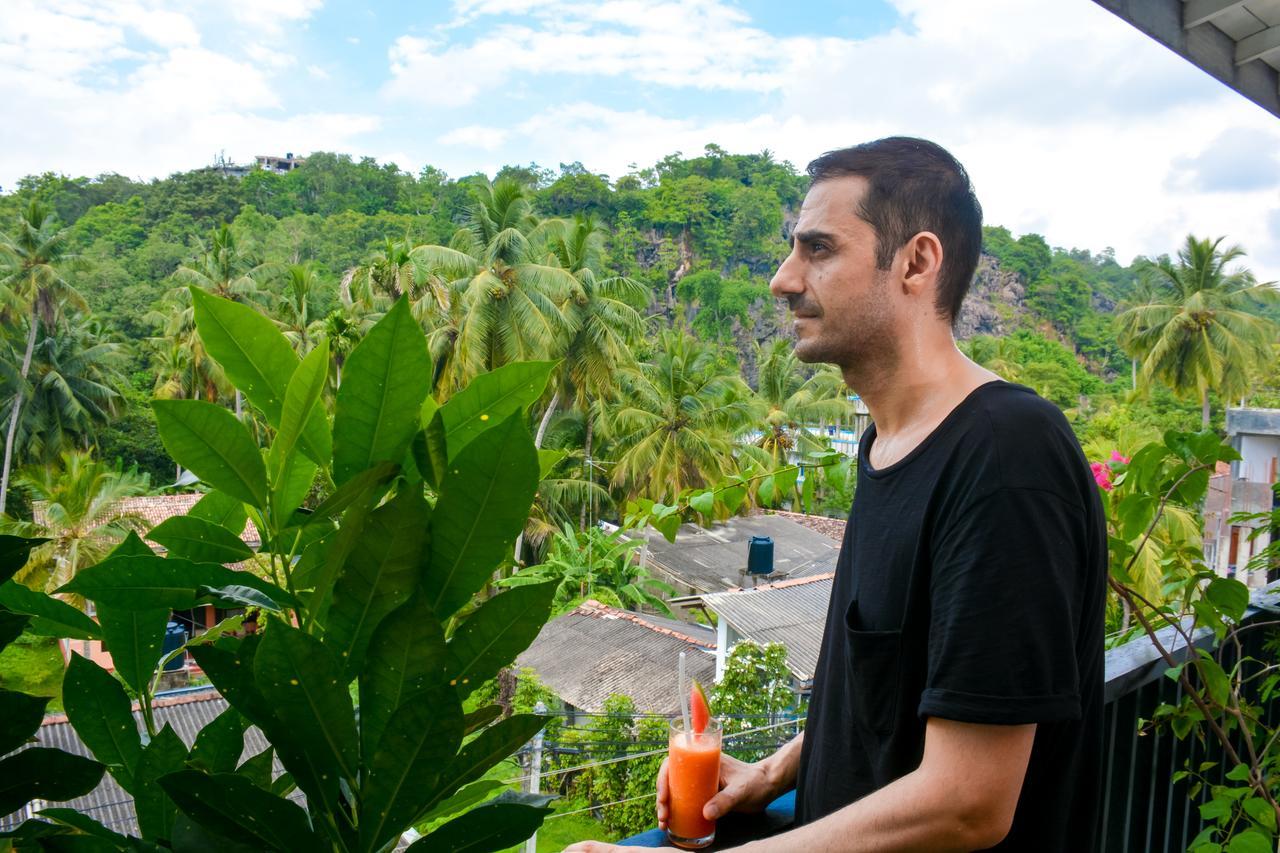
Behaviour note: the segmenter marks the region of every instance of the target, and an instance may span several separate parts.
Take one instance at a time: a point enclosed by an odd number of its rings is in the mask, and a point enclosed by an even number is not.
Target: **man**
[[[1102,653],[1106,541],[1101,505],[1086,461],[1062,413],[1028,389],[1004,382],[957,351],[951,331],[975,269],[981,242],[981,211],[963,168],[940,146],[918,139],[890,138],[823,155],[807,167],[813,182],[796,225],[792,251],[771,282],[773,294],[787,299],[796,318],[797,353],[804,361],[837,363],[875,421],[860,443],[857,488],[839,559],[805,733],[762,762],[747,764],[725,757],[721,791],[706,807],[707,817],[761,809],[776,796],[797,788],[796,829],[740,849],[827,851],[1090,850],[1095,844],[1101,774]],[[665,769],[660,775],[657,811],[662,826],[667,814]]]

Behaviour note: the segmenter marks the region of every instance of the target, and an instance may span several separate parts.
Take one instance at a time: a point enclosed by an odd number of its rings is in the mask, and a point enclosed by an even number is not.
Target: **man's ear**
[[[919,296],[925,290],[934,292],[943,261],[943,250],[941,242],[933,232],[923,231],[914,235],[899,251],[903,266],[902,280],[905,294]]]

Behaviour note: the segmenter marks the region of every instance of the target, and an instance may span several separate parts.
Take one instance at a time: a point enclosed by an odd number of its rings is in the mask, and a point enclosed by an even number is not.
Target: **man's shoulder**
[[[1078,442],[1063,412],[1028,387],[1006,382],[995,382],[982,387],[973,398],[974,414],[966,440],[969,445],[969,454],[984,461],[988,477],[987,486],[1020,489],[1035,489],[1070,493],[1086,466]]]

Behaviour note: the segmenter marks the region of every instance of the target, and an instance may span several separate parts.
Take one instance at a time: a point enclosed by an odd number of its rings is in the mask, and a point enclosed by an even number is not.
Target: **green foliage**
[[[747,640],[733,646],[726,660],[724,676],[712,689],[711,703],[717,717],[721,719],[725,736],[781,720],[795,707],[795,696],[791,688],[792,678],[786,664],[786,648],[779,644],[760,645]],[[773,751],[772,746],[762,750],[757,744],[762,740],[773,745],[777,739],[774,733],[763,733],[765,738],[739,742],[724,751],[741,759],[751,761],[758,760]]]

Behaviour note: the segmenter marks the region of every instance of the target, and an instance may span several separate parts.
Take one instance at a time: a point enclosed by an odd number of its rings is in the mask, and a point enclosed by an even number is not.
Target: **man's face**
[[[814,185],[806,196],[793,235],[793,247],[770,283],[774,296],[787,299],[795,318],[797,357],[806,362],[829,362],[844,368],[893,357],[893,290],[888,286],[889,272],[876,269],[876,233],[856,212],[867,185],[862,177],[850,176],[824,180]]]

